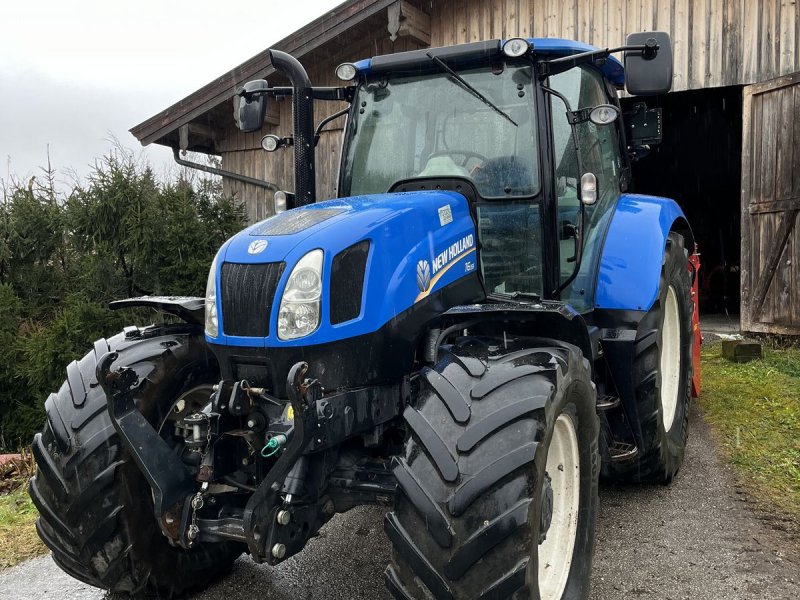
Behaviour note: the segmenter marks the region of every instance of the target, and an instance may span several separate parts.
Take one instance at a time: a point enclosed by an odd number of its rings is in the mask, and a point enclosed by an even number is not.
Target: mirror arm
[[[237,91],[236,96],[241,97],[245,99],[249,102],[255,98],[271,95],[271,90],[262,90],[247,92],[243,86]]]
[[[317,100],[330,101],[342,101],[351,102],[355,91],[355,87],[311,87],[311,93],[312,97]],[[293,94],[293,88],[288,86],[283,86],[279,87],[272,87],[267,90],[266,94],[274,98],[280,98],[291,97]]]
[[[350,106],[345,108],[330,115],[322,120],[317,126],[315,132],[315,146],[320,134],[325,126],[332,121],[342,116],[347,114],[350,110]]]
[[[649,59],[655,58],[659,49],[659,45],[638,44],[640,45],[630,45],[589,51],[556,58],[548,61],[542,61],[540,64],[540,79],[543,80],[552,75],[559,74],[578,66],[606,58],[611,54],[621,52],[639,51],[643,53],[644,58]]]

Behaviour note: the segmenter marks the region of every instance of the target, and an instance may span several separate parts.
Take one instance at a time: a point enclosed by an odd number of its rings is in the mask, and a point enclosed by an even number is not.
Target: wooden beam
[[[800,210],[800,197],[789,198],[788,199],[750,205],[748,209],[750,215],[757,214],[772,213],[796,210]]]
[[[431,42],[431,19],[429,14],[415,7],[405,0],[398,0],[388,7],[388,29],[391,41],[395,41],[398,37],[407,36],[417,41],[426,46],[430,46]]]
[[[789,75],[768,80],[748,86],[748,93],[755,95],[761,94],[766,92],[770,92],[783,87],[787,87],[795,84],[800,83],[800,72]]]
[[[753,103],[752,86],[745,86],[743,90],[743,106],[741,172],[740,224],[741,242],[740,281],[740,310],[741,326],[745,331],[750,324],[750,300],[751,260],[750,256],[752,244],[750,228],[751,228],[751,220],[748,216],[753,183],[752,178],[753,146],[753,132],[759,125],[753,123]]]
[[[206,137],[213,140],[216,138],[216,133],[214,129],[210,126],[199,123],[188,123],[188,129],[189,133],[198,135]]]
[[[741,327],[742,331],[760,333],[787,335],[800,335],[800,326],[782,324],[772,323],[767,324],[755,322],[750,323],[745,328],[744,321]]]
[[[755,288],[753,302],[751,305],[750,322],[754,323],[763,306],[768,290],[777,269],[778,265],[796,221],[800,209],[794,209],[786,212],[776,235],[771,246],[770,251],[763,269],[759,276],[758,282]]]

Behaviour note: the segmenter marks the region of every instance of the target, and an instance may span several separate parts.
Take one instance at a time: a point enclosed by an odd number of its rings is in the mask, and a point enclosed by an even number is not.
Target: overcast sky
[[[52,165],[62,172],[72,170],[84,178],[96,158],[110,151],[110,137],[116,137],[123,145],[138,150],[141,146],[128,130],[341,3],[344,0],[252,0],[233,2],[202,0],[4,0],[0,15],[0,179],[38,175],[40,166],[46,164],[48,147]],[[170,151],[151,144],[147,151],[150,161],[160,171],[172,162]]]

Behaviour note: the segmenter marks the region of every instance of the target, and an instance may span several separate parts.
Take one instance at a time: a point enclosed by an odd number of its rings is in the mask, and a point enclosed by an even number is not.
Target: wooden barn
[[[521,36],[577,39],[603,48],[622,45],[628,33],[638,31],[668,31],[672,37],[675,63],[672,93],[646,99],[649,106],[663,108],[664,140],[648,157],[634,164],[634,189],[671,197],[679,201],[693,226],[703,256],[702,305],[705,312],[740,314],[744,331],[800,334],[800,149],[800,92],[800,4],[795,0],[349,0],[273,46],[297,57],[306,67],[314,85],[337,85],[333,70],[338,64],[387,53],[487,39]],[[156,143],[179,149],[221,156],[225,188],[244,202],[251,220],[263,219],[273,213],[272,192],[292,187],[292,152],[266,154],[259,143],[264,133],[291,134],[291,102],[273,103],[262,133],[240,134],[234,123],[232,98],[235,88],[249,80],[266,77],[272,85],[283,85],[270,64],[265,50],[130,131],[144,144]],[[335,197],[343,119],[338,119],[322,134],[317,153],[318,198]],[[317,121],[337,110],[330,103],[317,102]]]

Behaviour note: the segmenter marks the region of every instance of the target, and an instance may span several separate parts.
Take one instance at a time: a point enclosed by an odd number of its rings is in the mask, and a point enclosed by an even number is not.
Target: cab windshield
[[[529,197],[538,193],[540,186],[533,93],[533,71],[531,65],[500,64],[458,71],[458,75],[499,109],[505,116],[482,101],[444,70],[415,75],[390,75],[370,80],[360,87],[356,99],[356,119],[351,118],[344,184],[347,195],[385,193],[400,180],[419,177],[463,177],[472,181],[479,194],[485,198]]]

